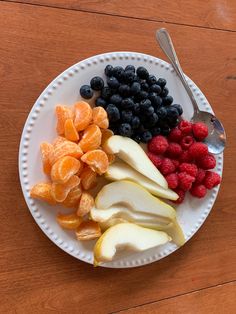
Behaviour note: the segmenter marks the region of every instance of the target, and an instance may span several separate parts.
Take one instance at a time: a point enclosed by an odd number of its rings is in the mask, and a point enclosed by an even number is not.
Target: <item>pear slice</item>
[[[127,208],[123,206],[119,205],[120,206],[113,206],[107,209],[103,209],[91,208],[90,215],[93,220],[99,223],[102,229],[105,230],[116,224],[123,222],[128,222],[135,223],[143,227],[166,232],[178,246],[182,246],[185,242],[185,238],[182,230],[180,226],[177,221],[178,220],[174,220],[167,224],[159,220],[158,216],[154,215],[149,215],[145,213],[141,212],[136,212]]]
[[[95,266],[102,262],[107,262],[112,261],[114,257],[117,250],[122,248],[127,247],[136,251],[143,251],[152,248],[156,246],[162,245],[172,240],[165,232],[153,230],[141,227],[137,225],[130,223],[120,223],[106,230],[96,243],[94,249],[94,264]]]
[[[147,214],[152,214],[158,216],[160,220],[167,223],[175,219],[176,215],[174,208],[155,197],[151,194],[145,189],[139,185],[133,182],[129,181],[122,180],[120,181],[116,181],[104,186],[100,191],[97,196],[95,200],[95,206],[100,209],[106,209],[114,205],[123,205],[136,211],[143,212]]]
[[[166,180],[163,176],[150,160],[140,145],[133,140],[127,137],[124,137],[116,135],[109,138],[105,143],[103,147],[106,152],[109,153],[114,154],[127,163],[132,167],[154,182],[167,189],[168,185]]]
[[[167,199],[171,200],[175,200],[178,199],[178,194],[173,191],[170,189],[165,189],[153,181],[149,179],[134,169],[132,168],[127,164],[121,161],[117,161],[112,164],[109,167],[105,175],[107,179],[112,181],[123,180],[130,180],[137,183],[141,185],[154,195]]]

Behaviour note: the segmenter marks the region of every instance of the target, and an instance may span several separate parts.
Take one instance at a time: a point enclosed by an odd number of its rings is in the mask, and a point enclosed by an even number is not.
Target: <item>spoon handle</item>
[[[156,31],[156,38],[161,48],[168,58],[180,79],[186,91],[192,102],[194,110],[194,114],[197,114],[199,111],[199,109],[195,98],[185,78],[181,67],[177,56],[170,36],[168,32],[165,28],[162,28]]]

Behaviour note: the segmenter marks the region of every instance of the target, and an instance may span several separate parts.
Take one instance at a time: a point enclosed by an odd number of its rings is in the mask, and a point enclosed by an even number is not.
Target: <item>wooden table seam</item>
[[[149,22],[164,23],[168,25],[176,25],[181,26],[198,28],[202,29],[218,31],[222,31],[232,33],[236,33],[236,30],[230,30],[219,28],[210,27],[195,25],[184,23],[171,22],[163,20],[151,19],[134,17],[108,13],[95,11],[91,10],[68,8],[51,5],[39,4],[38,3],[34,4],[27,2],[18,1],[0,0],[2,2],[13,3],[24,5],[36,6],[48,8],[64,10],[70,11],[74,11],[87,13],[91,13],[101,15],[116,17],[121,18],[137,20],[145,21]]]
[[[223,286],[234,283],[236,283],[236,279],[234,279],[229,281],[228,281],[214,285],[205,287],[198,289],[186,292],[181,294],[177,294],[172,296],[159,299],[154,301],[148,302],[134,306],[125,308],[118,311],[112,312],[107,313],[109,314],[114,314],[121,313],[128,310],[138,308],[142,306],[150,305],[153,304],[176,298],[192,294],[198,292],[206,290],[211,289],[218,287]]]

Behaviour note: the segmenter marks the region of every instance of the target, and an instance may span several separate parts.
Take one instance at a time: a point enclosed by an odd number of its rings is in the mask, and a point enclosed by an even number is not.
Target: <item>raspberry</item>
[[[216,161],[214,156],[210,154],[203,156],[199,158],[198,163],[199,166],[203,169],[207,170],[215,168],[216,164]]]
[[[207,189],[211,189],[216,186],[221,182],[221,177],[217,173],[210,171],[206,171],[206,175],[203,183]]]
[[[175,157],[179,156],[182,152],[182,150],[181,146],[177,143],[169,143],[169,145],[166,152],[167,153],[169,157]]]
[[[192,187],[192,183],[194,182],[195,178],[192,176],[191,176],[185,172],[181,172],[178,174],[179,180],[179,186],[182,190],[187,191]]]
[[[168,142],[166,138],[165,137],[160,135],[161,136],[156,136],[151,139],[148,144],[148,150],[153,153],[156,154],[162,154],[166,151],[168,146]]]
[[[192,127],[193,132],[194,136],[196,139],[201,141],[207,137],[208,135],[208,129],[207,125],[201,122],[196,122],[198,123],[194,123]]]
[[[160,170],[163,175],[166,175],[174,172],[175,171],[175,167],[172,161],[168,158],[164,158],[160,167]]]
[[[185,197],[185,191],[181,190],[183,189],[178,188],[174,190],[179,196],[180,197],[176,200],[172,202],[179,204],[183,202]]]
[[[174,165],[176,169],[178,168],[180,163],[179,160],[175,159],[171,159],[171,160]]]
[[[182,133],[179,128],[175,127],[177,128],[172,129],[168,137],[169,141],[174,142],[179,142],[182,138]]]
[[[198,169],[196,165],[195,164],[187,163],[182,163],[179,167],[180,172],[185,172],[191,176],[193,177],[197,177],[196,176],[198,172]]]
[[[198,142],[194,142],[196,143],[193,143],[190,147],[188,151],[189,151],[190,156],[191,156],[196,159],[197,159],[203,156],[208,154],[208,148],[204,143]]]
[[[201,184],[197,185],[199,184],[194,184],[190,190],[190,193],[194,196],[198,198],[202,198],[206,195],[207,191],[206,187],[203,185]]]
[[[162,163],[162,159],[161,157],[150,152],[147,153],[147,154],[149,158],[155,166],[159,169]]]
[[[185,135],[186,135],[190,134],[192,130],[192,126],[191,122],[184,120],[180,122],[178,126],[181,132]]]
[[[179,179],[178,180],[178,175],[176,173],[173,173],[169,174],[165,177],[168,184],[168,186],[170,189],[174,189],[177,188]]]
[[[199,183],[198,184],[203,182],[204,179],[206,174],[206,171],[200,168],[199,167],[198,171],[195,181],[195,183]]]
[[[181,141],[180,143],[182,148],[185,150],[189,149],[189,148],[195,141],[193,137],[189,135],[188,136],[184,136]]]
[[[183,162],[191,162],[193,159],[190,155],[188,151],[182,151],[184,152],[180,155],[179,159],[180,163]]]

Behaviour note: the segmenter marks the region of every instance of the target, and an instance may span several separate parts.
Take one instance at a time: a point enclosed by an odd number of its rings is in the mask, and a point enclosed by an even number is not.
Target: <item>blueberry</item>
[[[98,76],[97,76],[93,78],[92,78],[90,82],[91,87],[93,90],[100,91],[104,86],[104,82],[102,78]]]
[[[155,113],[154,113],[149,117],[148,121],[149,123],[149,127],[154,127],[158,121],[158,115]]]
[[[163,78],[159,78],[157,82],[157,84],[163,88],[166,84],[167,83],[165,79]]]
[[[154,108],[155,107],[151,106],[147,108],[144,112],[145,115],[148,116],[152,116],[150,115],[154,114]]]
[[[80,94],[83,98],[88,99],[92,98],[93,96],[93,92],[90,86],[88,85],[84,85],[82,86],[81,86],[80,90]]]
[[[122,122],[131,122],[132,118],[133,118],[133,114],[131,110],[122,110],[121,113],[121,118]]]
[[[171,106],[167,108],[167,114],[168,118],[177,118],[179,115],[177,108],[176,108],[172,106]]]
[[[137,82],[141,84],[142,81],[136,74],[133,79],[133,82]]]
[[[147,82],[150,86],[156,83],[157,82],[157,78],[153,75],[149,75],[148,79],[147,77]]]
[[[128,123],[122,123],[119,127],[119,134],[123,136],[130,137],[132,134],[132,129],[130,124]]]
[[[161,132],[161,131],[160,127],[155,127],[151,129],[151,132],[153,136],[159,135]]]
[[[117,66],[113,68],[113,76],[117,78],[118,80],[122,80],[121,79],[124,73],[124,69],[120,66]]]
[[[111,97],[112,93],[112,90],[107,86],[108,87],[104,87],[101,91],[101,97],[105,99],[106,100],[107,100]]]
[[[110,122],[115,122],[119,120],[120,118],[120,114],[118,109],[115,105],[111,104],[109,104],[106,109],[108,116]]]
[[[122,100],[121,105],[124,109],[132,109],[134,106],[134,102],[132,98],[126,98]]]
[[[130,87],[128,85],[124,84],[120,85],[118,90],[120,95],[124,97],[126,97],[130,95]]]
[[[177,118],[169,118],[168,116],[168,122],[167,122],[169,127],[172,128],[176,127],[179,123],[179,119]]]
[[[162,105],[162,101],[161,97],[156,94],[157,93],[151,92],[153,93],[149,93],[148,98],[151,102],[153,106],[158,107],[160,107]]]
[[[151,101],[149,99],[145,99],[141,101],[140,104],[140,108],[142,111],[143,112],[147,110],[151,105]]]
[[[160,97],[166,97],[168,95],[169,91],[167,87],[164,87],[160,95],[162,96]]]
[[[146,92],[149,91],[149,85],[145,82],[147,81],[142,81],[141,84],[141,90],[146,91]]]
[[[173,97],[169,95],[167,96],[162,99],[162,103],[164,106],[168,106],[172,104],[173,100]]]
[[[182,115],[183,111],[182,106],[179,104],[173,104],[172,107],[175,107],[178,111],[179,115]]]
[[[101,97],[98,97],[95,101],[95,105],[98,106],[102,106],[100,107],[106,108],[107,105],[106,100]]]
[[[138,134],[136,134],[132,136],[132,139],[138,143],[142,142],[141,141],[141,136]]]
[[[131,125],[133,129],[137,129],[140,125],[140,120],[138,116],[135,116],[132,118]]]
[[[122,81],[126,82],[127,83],[131,83],[133,82],[135,77],[135,73],[133,71],[129,70],[123,72],[121,77]]]
[[[113,74],[113,66],[112,65],[108,65],[106,66],[104,71],[106,76],[109,77],[111,77]]]
[[[142,142],[146,143],[150,141],[152,139],[152,135],[150,131],[147,131],[143,132],[143,133],[141,137]]]
[[[133,108],[133,112],[138,115],[139,115],[140,111],[140,107],[139,103],[135,103]]]
[[[162,126],[161,133],[161,134],[165,136],[169,135],[170,131],[170,130],[169,126],[164,126],[163,128]]]
[[[141,91],[141,87],[139,83],[137,82],[133,82],[130,89],[132,95],[136,95],[137,94]]]
[[[158,96],[160,94],[162,90],[160,86],[156,84],[152,84],[154,85],[150,86],[150,92],[155,92]]]
[[[137,95],[135,95],[136,100],[140,101],[146,99],[148,97],[148,93],[145,91],[141,90]]]
[[[109,102],[112,104],[117,105],[115,106],[119,106],[120,105],[122,101],[122,97],[118,94],[113,94],[110,98]]]
[[[142,79],[147,79],[149,76],[149,74],[146,68],[142,67],[138,67],[136,72],[138,76]]]
[[[107,80],[107,84],[111,89],[115,89],[119,88],[119,84],[120,86],[118,79],[116,77],[112,76],[113,77],[109,77]]]
[[[157,114],[160,119],[164,119],[167,115],[167,111],[165,107],[162,107],[158,109]]]
[[[138,133],[142,133],[146,131],[146,129],[143,124],[140,124],[140,125],[137,130]]]
[[[135,73],[135,67],[132,65],[128,65],[125,67],[125,71],[131,71]]]

